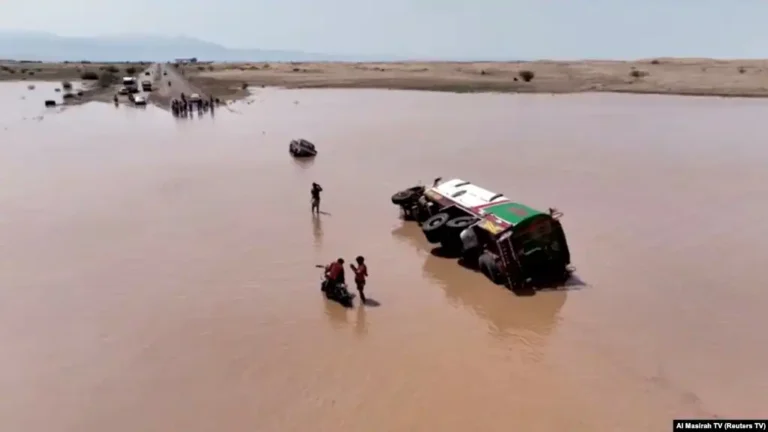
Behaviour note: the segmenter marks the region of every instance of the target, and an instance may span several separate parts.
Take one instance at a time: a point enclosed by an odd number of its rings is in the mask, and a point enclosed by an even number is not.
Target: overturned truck
[[[401,208],[405,219],[418,221],[427,240],[433,244],[439,244],[444,251],[458,255],[466,266],[477,269],[495,283],[504,285],[511,289],[520,289],[526,287],[550,287],[564,284],[571,276],[570,254],[564,232],[559,219],[563,214],[551,208],[546,212],[539,211],[522,204],[513,202],[503,195],[486,190],[461,179],[454,179],[442,182],[438,177],[432,187],[417,186],[395,193],[392,197],[392,202]]]

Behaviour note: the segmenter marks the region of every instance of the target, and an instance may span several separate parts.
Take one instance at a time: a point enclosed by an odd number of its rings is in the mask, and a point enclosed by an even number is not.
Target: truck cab
[[[130,77],[123,77],[122,79],[122,83],[123,87],[127,89],[130,93],[134,93],[138,91],[138,86],[136,78],[134,77],[128,76]]]

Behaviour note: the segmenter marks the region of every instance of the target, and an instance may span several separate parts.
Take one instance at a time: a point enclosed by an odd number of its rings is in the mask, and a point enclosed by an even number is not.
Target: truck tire
[[[415,199],[416,195],[414,191],[410,190],[404,190],[396,193],[392,195],[391,200],[393,204],[398,205],[403,205]]]
[[[446,227],[459,232],[459,233],[476,222],[477,218],[473,216],[460,216],[450,220],[446,223]]]
[[[460,236],[461,232],[476,221],[476,218],[472,216],[460,216],[449,220],[441,231],[440,240],[442,246],[447,252],[454,253],[460,253],[463,248],[462,242]]]
[[[433,244],[440,243],[446,223],[449,221],[450,217],[447,213],[438,213],[425,221],[422,225],[422,230],[428,242]]]
[[[495,284],[503,284],[503,279],[502,274],[500,269],[493,254],[487,252],[483,252],[478,259],[478,264],[481,272],[490,280]]]
[[[391,200],[393,204],[403,206],[415,201],[419,198],[419,194],[421,187],[416,187],[406,189],[398,192],[391,196]]]

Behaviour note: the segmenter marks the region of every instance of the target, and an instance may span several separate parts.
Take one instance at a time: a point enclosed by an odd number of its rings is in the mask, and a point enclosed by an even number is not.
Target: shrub
[[[125,70],[128,75],[132,75],[136,73],[137,71],[137,69],[135,67],[131,66],[132,67],[127,67],[126,70]]]
[[[197,69],[201,71],[205,70],[205,67],[203,66],[198,66]]]
[[[248,83],[243,82],[241,85],[241,88],[245,90],[246,89],[248,88]]]
[[[746,68],[742,67],[740,67],[739,66],[738,71],[740,74],[744,74],[746,72]]]
[[[532,71],[526,70],[521,70],[518,75],[521,79],[526,82],[530,82],[535,76],[534,72]]]
[[[661,62],[657,59],[655,59],[651,61],[651,64],[655,65],[659,65],[660,63]]]
[[[117,80],[117,76],[114,74],[110,72],[104,72],[99,76],[98,81],[99,79],[99,85],[103,88],[107,88],[114,84]]]
[[[99,75],[95,72],[91,71],[87,71],[81,74],[81,79],[84,80],[97,80],[99,79]]]
[[[633,69],[634,70],[630,71],[630,76],[637,79],[644,77],[648,75],[648,73],[644,71]]]
[[[120,70],[116,67],[112,65],[109,66],[105,66],[100,69],[103,70],[103,71],[111,73],[118,73]]]
[[[72,89],[72,85],[71,83],[67,81],[63,81],[62,84],[62,88],[66,90],[68,90]]]
[[[35,72],[33,71],[29,71],[28,74],[30,76],[34,76],[35,74]]]

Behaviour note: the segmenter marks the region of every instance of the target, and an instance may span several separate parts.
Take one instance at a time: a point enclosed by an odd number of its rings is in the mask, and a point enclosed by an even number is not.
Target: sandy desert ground
[[[379,88],[466,92],[573,93],[582,92],[616,92],[751,97],[768,97],[768,60],[732,60],[660,58],[636,61],[588,61],[480,62],[471,63],[451,62],[389,63],[225,63],[190,64],[178,67],[190,81],[210,94],[225,98],[238,98],[244,86],[276,86],[300,88]],[[131,63],[117,64],[0,62],[0,80],[77,80],[89,71],[99,74],[112,69],[118,75],[132,70],[141,71],[150,63]]]
[[[210,86],[216,83],[239,82],[256,85],[295,87],[324,87],[413,89],[458,92],[510,92],[543,93],[611,92],[768,97],[768,60],[729,61],[706,59],[652,59],[633,62],[613,61],[590,61],[556,62],[552,61],[467,63],[315,63],[186,65],[182,68],[191,79]]]

